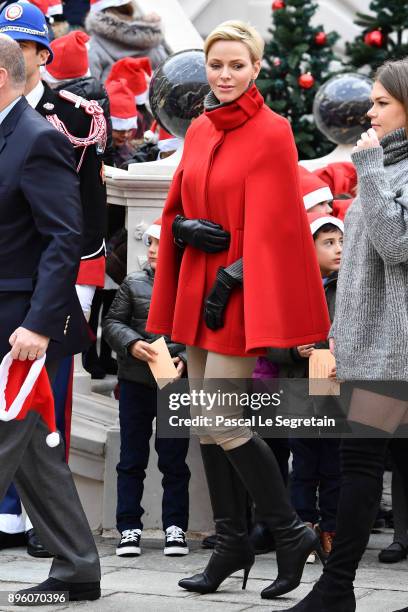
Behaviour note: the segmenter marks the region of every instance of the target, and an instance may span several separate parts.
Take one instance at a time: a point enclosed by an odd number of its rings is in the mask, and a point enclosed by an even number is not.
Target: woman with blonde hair
[[[211,90],[205,101],[205,112],[192,123],[186,135],[183,157],[175,174],[163,213],[161,248],[147,328],[186,344],[190,385],[208,389],[217,387],[217,378],[233,379],[238,387],[245,386],[253,371],[256,356],[265,354],[268,346],[289,347],[325,339],[329,327],[327,311],[312,240],[299,188],[297,153],[289,123],[267,107],[254,83],[260,71],[264,43],[256,29],[237,20],[220,24],[205,41],[206,71]],[[213,592],[233,572],[244,568],[244,587],[255,557],[248,538],[246,519],[246,496],[248,491],[264,521],[275,535],[279,576],[261,595],[266,598],[277,597],[299,586],[306,558],[314,550],[321,554],[318,536],[300,521],[290,504],[276,459],[266,443],[238,420],[236,425],[207,426],[200,431],[200,444],[216,526],[217,542],[213,555],[204,571],[179,583],[185,589],[202,593]],[[217,295],[221,300],[224,291],[232,292],[225,309],[224,325],[213,330],[204,314],[204,302],[211,289],[215,309]],[[242,406],[217,406],[217,412],[230,420],[242,417]],[[233,263],[243,258],[243,283],[238,282]],[[204,405],[191,414],[210,414]],[[206,310],[212,306],[206,301]]]

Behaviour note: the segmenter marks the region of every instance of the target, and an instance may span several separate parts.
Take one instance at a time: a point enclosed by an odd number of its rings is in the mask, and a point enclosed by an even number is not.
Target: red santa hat
[[[333,195],[327,184],[323,182],[320,178],[311,172],[310,172],[301,166],[299,166],[300,183],[305,209],[308,210],[316,205],[325,201],[333,199]]]
[[[106,87],[110,102],[112,126],[113,130],[129,130],[137,127],[137,110],[134,95],[124,79],[120,79],[106,84]]]
[[[62,15],[63,13],[63,5],[61,0],[48,0],[48,10],[46,14],[50,17],[54,17],[57,15]]]
[[[107,84],[111,81],[125,79],[129,88],[131,89],[135,97],[136,104],[139,105],[145,104],[148,99],[148,81],[152,73],[151,64],[149,58],[140,58],[126,57],[119,60],[112,65],[111,70],[107,78],[106,83]]]
[[[47,445],[51,447],[58,446],[60,439],[56,426],[54,404],[54,399],[47,372],[44,366],[45,357],[34,361],[25,361],[13,360],[11,353],[7,353],[0,364],[0,421],[21,420],[25,418],[30,410],[34,410],[40,414],[51,433],[46,438]]]
[[[44,15],[48,15],[49,5],[49,0],[30,0],[30,3],[39,8]]]
[[[147,246],[149,246],[149,237],[153,237],[157,239],[158,240],[160,240],[160,236],[162,220],[159,218],[154,221],[152,225],[150,225],[144,233],[142,237],[142,239],[143,243]]]
[[[118,7],[127,4],[129,4],[131,0],[90,0],[90,11],[95,12],[107,9],[107,8]]]
[[[342,220],[338,218],[331,215],[318,213],[309,213],[308,216],[311,232],[313,236],[323,225],[331,224],[335,226],[344,234],[344,225]]]
[[[51,42],[51,47],[53,51],[53,60],[44,71],[44,77],[46,81],[53,83],[64,81],[77,78],[90,76],[87,44],[89,40],[89,36],[83,31],[76,30],[68,34],[56,39]]]

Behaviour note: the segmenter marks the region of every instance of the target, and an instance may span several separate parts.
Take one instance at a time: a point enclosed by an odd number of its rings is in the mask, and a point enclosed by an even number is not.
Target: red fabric
[[[147,74],[151,74],[151,66],[150,68],[150,72],[147,72],[150,65],[148,58],[139,58],[125,57],[115,62],[112,66],[106,81],[105,86],[114,81],[125,80],[127,85],[134,95],[135,96],[145,93],[148,88],[146,77]]]
[[[103,289],[105,278],[105,268],[106,260],[105,256],[101,256],[94,259],[89,259],[81,260],[77,277],[76,284],[83,285],[94,285]]]
[[[354,200],[354,198],[349,198],[351,199],[341,200],[333,200],[332,207],[333,212],[333,216],[337,217],[343,221],[344,221],[348,209]]]
[[[219,353],[243,356],[264,354],[267,346],[288,347],[326,339],[330,324],[312,238],[300,191],[296,149],[289,122],[266,107],[258,89],[254,86],[232,104],[207,112],[194,121],[187,132],[183,157],[175,174],[163,212],[159,256],[147,326],[148,331],[170,335],[174,341],[197,346]],[[188,246],[182,251],[174,243],[170,226],[176,214],[182,214],[188,218],[205,218],[220,224],[232,234],[229,250],[216,254],[207,254]],[[216,331],[209,330],[203,320],[203,301],[214,282],[218,267],[228,265],[242,257],[244,261],[244,275],[243,290],[233,291],[225,313],[226,326]]]
[[[47,67],[47,72],[56,79],[61,80],[76,78],[84,76],[87,72],[89,68],[88,55],[86,44],[90,37],[84,32],[77,30],[72,31],[68,34],[53,40],[50,44],[54,54],[53,61]]]
[[[334,196],[343,193],[348,193],[354,196],[357,183],[357,174],[354,165],[350,162],[334,162],[336,163],[331,163],[324,167],[315,170],[314,173],[329,186]]]
[[[43,367],[30,392],[24,402],[16,420],[23,420],[27,415],[29,410],[33,410],[40,414],[51,433],[56,431],[54,399],[48,376],[45,367]],[[9,408],[18,394],[25,380],[33,362],[28,360],[25,361],[13,360],[9,370],[6,388],[4,394],[6,402],[6,406]]]

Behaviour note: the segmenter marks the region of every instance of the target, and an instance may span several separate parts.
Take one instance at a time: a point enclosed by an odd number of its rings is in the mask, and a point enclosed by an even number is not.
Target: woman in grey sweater
[[[353,151],[352,159],[358,174],[358,195],[346,216],[342,264],[338,278],[335,319],[329,335],[336,358],[338,379],[352,382],[352,393],[348,419],[354,436],[342,440],[342,479],[337,518],[336,538],[323,574],[307,597],[290,609],[294,612],[354,612],[356,608],[353,586],[356,570],[368,542],[371,528],[377,514],[381,496],[385,454],[392,436],[398,431],[391,444],[394,461],[402,476],[407,497],[408,487],[407,435],[408,431],[408,165],[408,59],[384,64],[378,71],[372,93],[372,107],[368,113],[372,128],[362,135]]]

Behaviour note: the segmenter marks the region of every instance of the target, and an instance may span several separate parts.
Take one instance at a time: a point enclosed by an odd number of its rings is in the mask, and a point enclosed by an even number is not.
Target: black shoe
[[[96,582],[74,583],[61,581],[50,576],[48,579],[37,586],[22,590],[21,590],[16,593],[20,596],[25,595],[33,595],[52,592],[67,593],[68,601],[72,602],[73,601],[97,600],[101,597],[100,582]],[[33,602],[29,605],[49,605],[49,602],[45,601],[41,601],[41,598],[38,598],[38,602]],[[23,601],[14,601],[14,605],[23,606],[27,605],[25,597]]]
[[[311,592],[302,600],[292,607],[284,610],[277,610],[274,612],[355,612],[356,608],[356,604],[354,592],[352,592],[345,594],[341,597],[334,597],[322,592],[315,586]]]
[[[0,550],[9,548],[22,547],[26,546],[27,542],[27,537],[25,532],[21,532],[13,534],[9,534],[5,532],[0,531]]]
[[[201,547],[204,549],[214,549],[216,545],[217,538],[216,534],[211,534],[203,539],[201,543]]]
[[[181,556],[189,554],[189,549],[185,539],[185,535],[184,531],[180,528],[174,525],[172,525],[166,529],[165,534],[165,544],[163,553],[167,556]]]
[[[36,533],[34,529],[30,529],[30,530],[26,532],[27,538],[27,553],[31,556],[39,558],[50,558],[54,556],[43,546]]]
[[[324,564],[324,557],[319,538],[315,532],[301,522],[290,504],[286,488],[276,459],[271,449],[256,433],[248,442],[227,452],[227,456],[236,470],[255,504],[259,516],[273,534],[276,545],[276,553],[278,569],[278,575],[275,581],[260,594],[263,599],[271,599],[290,592],[299,586],[306,562],[311,552],[316,552]]]
[[[119,543],[116,549],[116,556],[127,557],[139,556],[141,553],[140,543],[141,533],[141,529],[126,529],[121,532],[121,538]]]
[[[219,446],[210,444],[200,445],[208,485],[216,529],[216,546],[206,567],[202,573],[180,580],[178,584],[186,590],[203,594],[215,592],[223,581],[233,573],[243,569],[244,573],[242,588],[245,589],[249,573],[255,558],[248,536],[246,519],[247,495],[242,482],[228,460],[225,452]]]
[[[253,526],[249,535],[250,541],[254,549],[256,555],[266,554],[276,549],[274,537],[265,524],[261,522],[256,522]]]
[[[389,564],[396,563],[403,560],[407,558],[408,550],[404,545],[397,541],[396,540],[385,549],[381,550],[378,556],[380,562]]]

